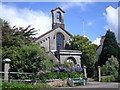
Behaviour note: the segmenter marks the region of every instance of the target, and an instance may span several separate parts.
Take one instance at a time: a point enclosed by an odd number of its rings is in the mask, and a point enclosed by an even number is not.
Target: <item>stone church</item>
[[[35,42],[40,44],[41,46],[41,47],[45,48],[47,52],[50,56],[54,58],[54,59],[53,63],[59,63],[63,64],[65,62],[73,62],[71,63],[75,66],[80,66],[81,68],[81,53],[82,55],[81,51],[77,50],[67,50],[66,48],[68,47],[69,43],[70,39],[71,41],[71,36],[72,36],[69,32],[68,33],[66,29],[65,31],[64,17],[64,13],[66,13],[59,7],[56,8],[52,10],[51,9],[52,17],[52,29],[40,36],[35,40]]]

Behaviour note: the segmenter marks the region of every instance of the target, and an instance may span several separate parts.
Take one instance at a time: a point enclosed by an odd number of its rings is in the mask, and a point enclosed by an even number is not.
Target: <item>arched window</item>
[[[57,50],[61,50],[63,46],[63,35],[61,34],[57,34],[56,39],[56,48]]]
[[[69,57],[67,60],[67,62],[71,62],[74,67],[76,63],[76,62],[74,58],[73,57]]]
[[[58,23],[61,22],[61,13],[59,12],[57,12],[57,21]]]

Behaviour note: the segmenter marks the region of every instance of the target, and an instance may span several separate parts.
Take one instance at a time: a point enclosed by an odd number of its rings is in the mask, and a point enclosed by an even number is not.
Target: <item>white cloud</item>
[[[85,37],[89,39],[89,37],[85,35],[82,36]]]
[[[92,26],[93,23],[90,21],[88,22],[88,26]]]
[[[85,11],[86,10],[86,6],[89,4],[92,4],[93,3],[92,0],[87,0],[90,2],[73,2],[75,0],[72,0],[72,2],[70,2],[59,3],[59,5],[63,10],[67,10],[72,8],[75,7],[80,7],[82,11]],[[83,0],[81,0],[81,1],[82,1]]]
[[[104,26],[106,27],[104,28],[108,30],[109,29],[114,32],[117,39],[118,41],[118,8],[116,9],[111,6],[110,6],[106,8],[106,13],[104,12],[103,14],[105,17],[108,24],[109,25]],[[119,14],[119,16],[120,16],[120,15]],[[120,27],[120,26],[119,25],[119,27]]]
[[[97,39],[92,42],[93,44],[97,44],[99,47],[101,38],[95,38]]]
[[[19,26],[21,27],[25,27],[25,28],[29,25],[31,25],[32,28],[35,28],[35,31],[36,29],[38,34],[35,36],[37,37],[49,30],[51,29],[51,17],[47,14],[40,10],[38,11],[34,11],[26,8],[22,9],[21,9],[14,7],[3,4],[2,3],[2,8],[0,3],[0,10],[2,13],[1,15],[0,13],[0,18],[1,18],[7,21],[13,26],[15,25],[19,27]]]

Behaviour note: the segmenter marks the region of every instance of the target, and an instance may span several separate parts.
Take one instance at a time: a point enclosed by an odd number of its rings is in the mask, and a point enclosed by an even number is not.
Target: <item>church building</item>
[[[50,56],[54,58],[53,64],[58,63],[64,64],[64,62],[72,62],[72,64],[76,66],[80,66],[81,68],[81,56],[82,52],[78,50],[69,50],[65,49],[69,46],[69,41],[71,40],[71,36],[73,36],[66,30],[65,29],[64,18],[64,14],[65,12],[59,7],[56,8],[52,10],[51,9],[52,17],[52,29],[40,36],[35,40],[35,42],[40,44],[41,46],[41,47],[45,48],[47,52]]]

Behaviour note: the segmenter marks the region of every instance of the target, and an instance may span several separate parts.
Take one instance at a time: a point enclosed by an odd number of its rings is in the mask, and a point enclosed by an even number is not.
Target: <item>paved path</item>
[[[109,82],[111,83],[107,82],[106,83],[104,82],[88,82],[85,86],[81,86],[69,87],[60,87],[62,88],[66,88],[66,90],[69,88],[70,89],[74,88],[77,89],[82,88],[80,90],[84,89],[85,88],[88,90],[90,87],[91,89],[89,90],[92,90],[92,88],[101,88],[100,90],[103,88],[105,88],[108,90],[114,90],[114,89],[111,88],[115,88],[115,90],[116,90],[120,90],[120,83]],[[108,87],[109,89],[107,89]],[[94,89],[94,90],[95,90],[96,89]]]
[[[120,88],[120,83],[115,83],[113,82],[114,83],[109,82],[111,83],[107,82],[108,83],[102,82],[88,82],[87,85],[83,86],[76,86],[79,88]]]

